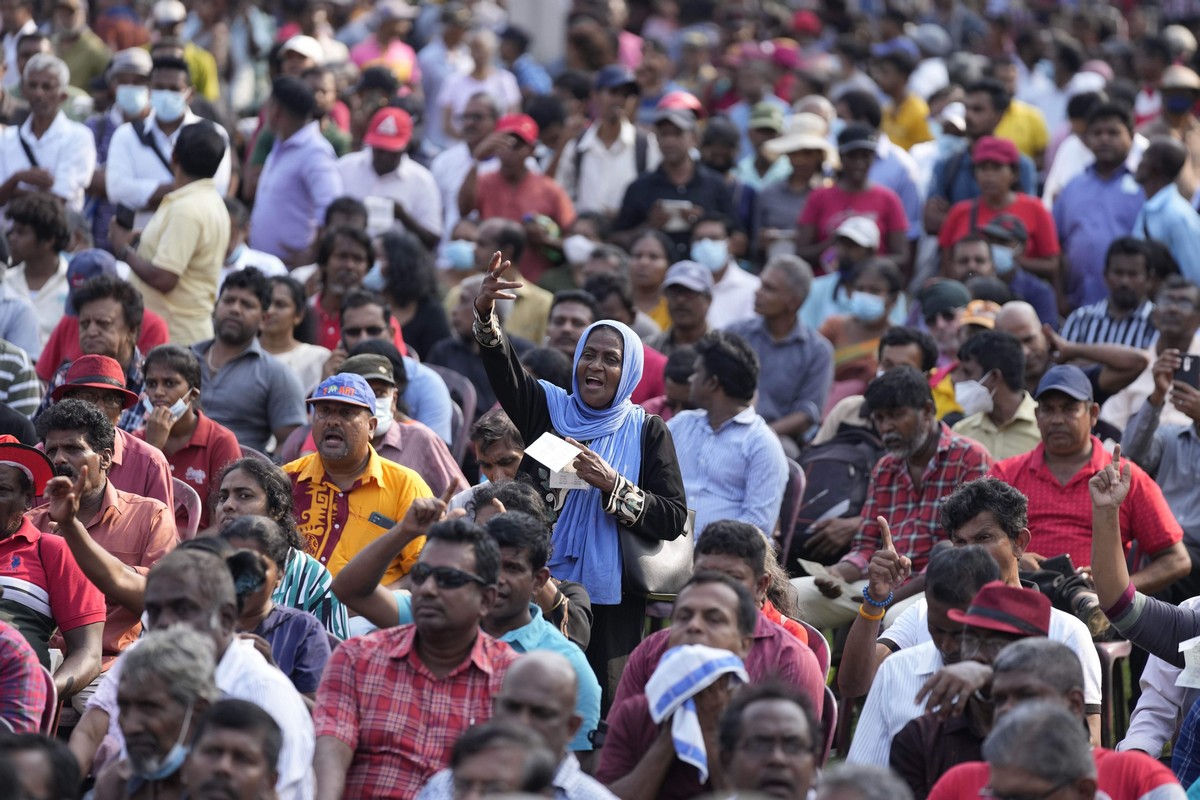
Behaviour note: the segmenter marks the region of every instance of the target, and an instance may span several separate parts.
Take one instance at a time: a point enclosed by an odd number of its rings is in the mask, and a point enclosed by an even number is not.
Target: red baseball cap
[[[400,152],[406,148],[411,140],[413,131],[413,122],[411,117],[403,108],[385,107],[376,112],[370,121],[367,132],[363,139],[363,143],[371,148],[389,152]]]
[[[128,409],[138,402],[138,395],[126,389],[126,375],[118,362],[109,357],[101,355],[83,355],[73,361],[68,368],[64,383],[52,390],[51,397],[54,402],[58,402],[66,394],[75,389],[85,387],[117,392],[123,396],[123,408]]]
[[[820,34],[823,26],[820,19],[817,14],[810,10],[799,10],[793,15],[792,22],[792,29],[795,33],[816,36]]]
[[[1010,586],[1001,581],[992,581],[980,588],[966,612],[951,609],[946,612],[951,620],[976,628],[1024,636],[1048,636],[1051,616],[1051,601],[1038,590]]]
[[[989,162],[1016,166],[1019,161],[1019,153],[1016,146],[1010,140],[991,136],[984,136],[977,141],[972,152],[972,159],[974,164]]]
[[[535,145],[538,139],[539,131],[538,125],[530,116],[523,114],[510,114],[502,117],[498,120],[494,130],[498,133],[508,133],[516,136],[529,145]]]

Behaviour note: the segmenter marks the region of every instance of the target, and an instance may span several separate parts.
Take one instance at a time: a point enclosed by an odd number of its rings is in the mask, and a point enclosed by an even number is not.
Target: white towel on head
[[[696,695],[713,684],[723,675],[731,674],[744,683],[750,681],[742,659],[729,651],[701,645],[681,645],[667,650],[647,682],[645,690],[652,719],[657,725],[670,716],[672,740],[678,758],[698,769],[702,784],[708,780],[707,753],[694,699]]]

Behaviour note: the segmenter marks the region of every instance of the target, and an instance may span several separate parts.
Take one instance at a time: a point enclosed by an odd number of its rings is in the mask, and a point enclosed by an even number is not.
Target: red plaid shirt
[[[1090,565],[1092,537],[1092,507],[1088,481],[1112,460],[1099,439],[1093,436],[1091,459],[1064,486],[1045,464],[1043,443],[1027,454],[1002,460],[993,466],[991,474],[1018,489],[1028,498],[1029,528],[1032,534],[1028,551],[1047,557],[1068,553],[1076,567]],[[1131,488],[1120,508],[1120,529],[1126,549],[1135,540],[1142,555],[1152,555],[1182,540],[1182,530],[1168,506],[1158,485],[1137,465],[1131,463]]]
[[[469,658],[442,680],[435,677],[421,661],[415,647],[416,627],[408,624],[348,640],[332,652],[318,691],[314,712],[315,736],[331,736],[355,751],[346,779],[344,798],[393,798],[411,800],[434,774],[449,765],[453,744],[466,729],[491,717],[493,696],[499,692],[504,674],[518,655],[506,644],[480,632]]]
[[[888,453],[881,458],[872,474],[866,501],[862,510],[863,523],[851,544],[850,552],[842,559],[861,570],[865,575],[870,558],[882,545],[881,532],[875,517],[882,516],[888,521],[897,552],[911,559],[914,575],[923,572],[933,546],[944,537],[939,518],[940,504],[958,485],[985,476],[993,460],[985,448],[973,440],[953,433],[946,425],[939,423],[940,434],[935,454],[926,467],[919,491],[913,484],[906,460]]]
[[[15,733],[38,733],[48,700],[47,687],[43,677],[37,655],[18,629],[0,619],[0,718],[11,725]]]

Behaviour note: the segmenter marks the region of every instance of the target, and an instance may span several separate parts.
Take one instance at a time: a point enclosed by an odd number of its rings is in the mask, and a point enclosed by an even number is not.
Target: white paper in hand
[[[1194,637],[1179,643],[1178,652],[1184,653],[1185,661],[1185,666],[1176,681],[1176,686],[1200,689],[1200,637]]]
[[[548,432],[537,439],[530,447],[526,448],[525,453],[551,470],[549,484],[551,488],[562,489],[587,489],[591,486],[575,474],[573,463],[580,453],[579,448]]]
[[[395,222],[395,210],[394,201],[385,197],[367,196],[362,200],[368,212],[368,221],[367,232],[372,236],[377,236],[389,230]]]

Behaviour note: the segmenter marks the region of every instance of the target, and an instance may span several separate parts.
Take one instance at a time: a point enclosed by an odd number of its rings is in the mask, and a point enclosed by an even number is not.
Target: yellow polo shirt
[[[1035,160],[1045,152],[1049,143],[1049,134],[1044,118],[1036,107],[1013,98],[1008,109],[995,129],[994,137],[1007,139],[1014,143],[1021,153]]]
[[[327,567],[334,576],[356,555],[390,527],[390,523],[378,524],[370,521],[371,514],[376,512],[394,522],[402,520],[414,498],[432,496],[432,492],[420,475],[412,470],[382,458],[372,449],[366,470],[354,487],[345,492],[328,480],[319,454],[313,452],[282,467],[292,480],[297,527],[305,543],[306,552]],[[420,537],[407,546],[389,568],[383,579],[385,585],[402,578],[416,562],[426,539]]]
[[[928,126],[929,106],[920,96],[910,93],[899,106],[889,105],[883,112],[881,127],[883,131],[894,144],[908,151],[915,144],[933,140],[933,136]]]
[[[173,291],[163,293],[149,286],[135,274],[130,281],[142,293],[145,307],[167,320],[171,343],[187,346],[213,337],[212,312],[215,305],[218,283],[230,236],[230,219],[223,200],[212,179],[201,179],[188,184],[166,195],[143,232],[137,253],[158,268],[178,276],[179,280]]]
[[[951,429],[956,433],[969,437],[984,446],[996,461],[1031,452],[1041,441],[1040,432],[1036,422],[1035,411],[1038,403],[1026,392],[1013,418],[1000,428],[984,413],[977,413],[958,422]]]

